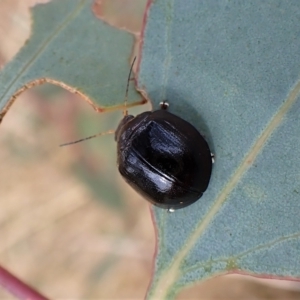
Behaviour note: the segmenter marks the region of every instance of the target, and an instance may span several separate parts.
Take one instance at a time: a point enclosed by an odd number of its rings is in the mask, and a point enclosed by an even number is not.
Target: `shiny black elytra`
[[[211,175],[212,167],[212,154],[206,141],[193,125],[188,122],[164,109],[160,110],[144,112],[135,117],[131,115],[125,115],[118,127],[115,134],[115,139],[117,143],[117,160],[119,171],[127,183],[154,205],[171,211],[188,206],[199,199],[208,186]]]

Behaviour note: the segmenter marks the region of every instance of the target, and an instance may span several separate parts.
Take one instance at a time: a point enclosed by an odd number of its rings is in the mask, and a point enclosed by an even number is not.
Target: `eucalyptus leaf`
[[[171,214],[161,209],[153,209],[157,225],[158,239],[155,273],[148,295],[149,299],[161,299],[172,298],[181,288],[216,275],[236,272],[265,277],[286,277],[299,280],[300,274],[300,133],[299,73],[300,69],[300,4],[299,0],[283,1],[266,0],[230,1],[192,0],[188,1],[172,0],[156,0],[150,5],[144,36],[139,78],[139,86],[145,90],[157,109],[160,101],[168,99],[171,111],[192,123],[206,136],[215,154],[215,163],[210,184],[203,197],[194,204]]]
[[[100,111],[104,106],[106,110],[110,107],[123,105],[124,94],[127,79],[134,39],[131,34],[112,27],[95,17],[92,11],[93,0],[56,0],[49,3],[38,5],[32,9],[33,23],[31,37],[13,60],[3,68],[0,74],[0,121],[18,95],[29,87],[46,82],[52,82],[80,95],[89,103]],[[130,102],[141,101],[140,96],[135,90],[131,81],[129,91]]]

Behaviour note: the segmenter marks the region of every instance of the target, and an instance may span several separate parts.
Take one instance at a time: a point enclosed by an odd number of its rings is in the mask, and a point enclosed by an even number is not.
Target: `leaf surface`
[[[46,81],[62,86],[73,92],[78,93],[88,102],[96,108],[123,105],[123,101],[130,64],[129,59],[132,51],[134,38],[131,34],[121,31],[106,24],[95,17],[92,11],[93,0],[70,0],[60,1],[56,0],[46,4],[38,5],[32,9],[33,21],[32,35],[18,54],[0,73],[0,109],[3,117],[16,96],[21,92],[31,86],[40,84]],[[133,88],[132,82],[129,91],[129,98],[133,103],[141,99]]]
[[[206,136],[215,155],[215,162],[209,187],[201,199],[194,204],[171,214],[161,209],[154,209],[158,235],[158,249],[155,274],[148,296],[153,299],[164,299],[175,295],[178,290],[199,280],[230,272],[240,272],[258,276],[300,278],[300,224],[299,220],[300,204],[300,103],[299,99],[300,41],[300,2],[296,0],[287,2],[269,0],[261,2],[257,0],[245,1],[183,1],[157,0],[149,5],[148,17],[145,29],[138,85],[146,90],[156,109],[162,99],[170,102],[170,111],[191,122]]]

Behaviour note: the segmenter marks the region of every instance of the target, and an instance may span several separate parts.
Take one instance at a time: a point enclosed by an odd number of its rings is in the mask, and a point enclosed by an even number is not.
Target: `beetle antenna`
[[[126,116],[128,115],[127,106],[128,96],[129,84],[132,71],[136,58],[137,57],[134,57],[133,62],[132,62],[128,77],[126,91],[125,95],[124,106],[123,115]]]
[[[92,138],[104,135],[112,134],[115,133],[115,130],[108,130],[110,131],[100,133],[84,138],[77,140],[72,142],[66,143],[59,145],[61,147],[69,145],[74,144],[90,139],[92,139]]]
[[[125,97],[124,104],[124,108],[123,112],[124,116],[127,116],[128,114],[127,107],[128,97],[129,83],[131,79],[131,75],[134,64],[136,60],[136,57],[134,57],[133,62],[132,62],[128,77],[127,82]],[[66,143],[59,145],[61,147],[74,144],[87,140],[100,136],[105,135],[111,134],[115,133],[115,130],[108,130],[110,131],[100,133],[84,138],[71,142]]]

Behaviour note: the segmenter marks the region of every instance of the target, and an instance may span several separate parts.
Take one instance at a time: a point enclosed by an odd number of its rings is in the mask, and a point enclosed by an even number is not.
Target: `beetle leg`
[[[215,162],[215,156],[212,152],[211,154],[212,164],[216,163]]]
[[[169,103],[165,100],[161,102],[160,101],[160,105],[161,109],[166,110],[168,109],[169,105]]]

